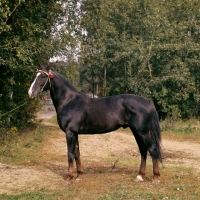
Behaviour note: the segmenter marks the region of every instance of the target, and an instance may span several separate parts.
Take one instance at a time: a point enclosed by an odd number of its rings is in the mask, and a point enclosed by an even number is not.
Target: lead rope
[[[45,73],[47,76],[48,77],[44,85],[41,89],[41,91],[40,89],[41,93],[49,80],[50,86],[51,88],[51,83],[50,79],[49,74],[51,74],[51,70],[50,73],[48,73],[42,70],[37,70],[37,72]],[[10,113],[23,106],[32,100],[29,100],[24,103],[9,111],[1,115],[0,114],[0,119],[4,116]]]
[[[23,106],[31,101],[32,100],[29,100],[24,103],[9,111],[1,115],[0,114],[0,118],[1,118],[6,115],[14,111]]]

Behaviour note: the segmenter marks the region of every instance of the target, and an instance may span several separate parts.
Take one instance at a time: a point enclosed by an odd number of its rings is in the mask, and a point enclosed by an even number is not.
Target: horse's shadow
[[[46,168],[55,174],[56,174],[63,178],[64,179],[66,179],[68,175],[67,165],[57,164],[55,164],[51,162],[43,162],[43,167]]]
[[[103,165],[101,165],[97,163],[95,164],[90,165],[92,166],[87,166],[83,167],[84,175],[104,174],[123,174],[127,174],[131,175],[137,173],[137,170],[135,170],[132,168],[121,167],[115,166],[113,167],[112,163],[109,167],[109,164],[106,166],[102,164]],[[68,176],[68,168],[66,163],[66,165],[60,164],[55,164],[51,162],[45,162],[44,161],[43,166],[48,169],[55,174],[59,175],[61,177],[65,180]],[[76,172],[76,169],[75,170]]]

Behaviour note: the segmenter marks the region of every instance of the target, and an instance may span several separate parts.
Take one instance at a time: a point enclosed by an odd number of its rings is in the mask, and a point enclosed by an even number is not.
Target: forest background
[[[50,61],[58,60],[52,63],[52,67],[65,76],[79,92],[91,93],[100,97],[124,93],[131,93],[144,96],[153,100],[155,104],[161,119],[169,117],[173,119],[199,117],[200,111],[200,0],[86,0],[5,0],[1,0],[0,5],[0,126],[1,132],[0,136],[26,127],[30,125],[40,107],[40,99],[29,100],[27,92],[34,77],[37,63],[46,64]]]

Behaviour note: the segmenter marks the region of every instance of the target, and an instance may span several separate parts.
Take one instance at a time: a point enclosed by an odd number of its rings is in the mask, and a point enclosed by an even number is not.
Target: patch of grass
[[[38,191],[27,192],[23,192],[20,194],[14,195],[0,194],[0,199],[3,200],[30,200],[28,199],[37,200],[55,200],[55,198],[57,195],[57,193],[49,193],[44,190],[40,190]]]
[[[46,138],[50,136],[56,130],[57,132],[58,128],[56,127],[47,126],[40,124],[35,128],[37,129],[33,130],[28,130],[26,131],[27,132],[19,133],[11,138],[7,141],[5,142],[8,144],[1,145],[0,148],[0,162],[2,162],[8,164],[26,164],[30,162],[32,160],[35,162],[34,160],[38,160],[42,155],[39,153],[44,144],[43,143],[45,142]]]
[[[179,140],[187,140],[194,141],[200,143],[200,120],[198,119],[192,119],[188,120],[178,120],[173,122],[173,126],[167,127],[166,124],[167,122],[168,124],[168,120],[162,121],[160,122],[163,137]]]
[[[58,125],[57,120],[57,116],[54,116],[48,119],[43,119],[43,122],[47,122],[53,124],[54,125]]]
[[[57,116],[53,116],[53,117],[49,119],[49,122],[56,125],[58,124],[57,121]]]

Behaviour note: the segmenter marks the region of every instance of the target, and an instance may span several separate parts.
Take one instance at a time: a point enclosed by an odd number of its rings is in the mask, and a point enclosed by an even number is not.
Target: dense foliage
[[[37,110],[37,101],[30,101],[27,92],[36,69],[34,66],[38,62],[47,63],[50,57],[56,53],[61,47],[61,39],[67,40],[67,33],[58,39],[56,30],[58,25],[62,22],[62,17],[64,13],[61,2],[59,3],[55,0],[50,0],[46,1],[40,0],[33,0],[29,1],[21,0],[11,0],[13,1],[4,0],[0,2],[0,69],[1,73],[0,82],[0,126],[14,129],[27,126],[31,118],[33,118],[34,114]],[[27,104],[12,112],[5,114],[8,112],[25,103]]]
[[[81,58],[83,62],[84,82],[86,79],[93,85],[94,91],[99,95],[112,95],[122,93],[133,93],[146,96],[154,100],[161,117],[168,115],[175,115],[178,117],[185,117],[198,116],[200,113],[199,95],[200,85],[200,47],[199,43],[200,39],[200,1],[196,0],[188,0],[184,1],[180,0],[172,1],[174,0],[142,0],[138,1],[126,0],[105,0],[101,1],[95,0],[84,0],[82,6],[83,16],[81,22],[82,27],[85,31],[83,36]]]

